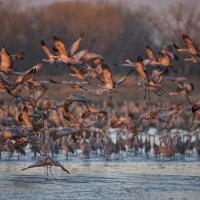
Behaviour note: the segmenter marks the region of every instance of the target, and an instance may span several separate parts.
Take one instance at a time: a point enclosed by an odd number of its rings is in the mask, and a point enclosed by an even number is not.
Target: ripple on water
[[[85,162],[68,162],[70,163],[64,162],[64,164],[72,173],[68,175],[58,169],[53,169],[53,177],[46,177],[44,168],[37,168],[25,171],[21,171],[22,168],[30,164],[30,162],[23,161],[17,162],[14,161],[10,162],[0,162],[0,199],[32,199],[30,200],[40,199],[109,199],[113,200],[120,199],[199,199],[200,191],[200,173],[199,175],[200,166],[198,162],[127,162]]]

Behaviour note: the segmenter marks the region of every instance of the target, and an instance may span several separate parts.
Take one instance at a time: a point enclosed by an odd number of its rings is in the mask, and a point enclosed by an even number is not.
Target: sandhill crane
[[[144,143],[142,140],[144,129],[148,129],[152,126],[158,129],[163,129],[179,127],[183,128],[183,126],[189,129],[191,125],[198,124],[200,117],[200,102],[192,103],[189,96],[194,89],[194,85],[188,81],[186,77],[170,77],[171,70],[175,61],[179,58],[173,53],[171,45],[157,53],[147,45],[145,51],[148,58],[144,59],[139,55],[134,63],[129,60],[121,66],[128,66],[131,70],[123,77],[116,82],[109,65],[105,64],[104,58],[99,54],[91,52],[86,49],[79,51],[81,38],[75,41],[70,48],[66,48],[64,43],[59,37],[54,37],[54,47],[55,55],[44,41],[41,41],[41,47],[46,56],[40,63],[21,73],[14,71],[13,65],[16,60],[24,58],[22,53],[18,52],[11,56],[6,49],[2,48],[0,54],[1,58],[0,69],[0,88],[10,96],[14,100],[14,103],[6,102],[0,102],[0,151],[8,151],[10,157],[13,152],[25,155],[26,151],[26,144],[33,152],[35,158],[37,153],[45,155],[60,153],[63,148],[67,158],[68,152],[74,152],[78,145],[86,157],[89,157],[92,151],[104,151],[106,156],[109,157],[113,154],[117,154],[121,151],[128,151],[133,150],[137,151],[144,148],[146,154],[149,154],[151,144],[150,140],[151,134],[147,134]],[[114,102],[112,107],[107,108],[107,101],[102,102],[102,106],[97,100],[92,106],[92,101],[87,97],[89,93],[101,95],[105,92],[109,92],[109,104],[111,103],[112,97],[112,92],[119,93],[118,87],[124,83],[134,70],[138,76],[137,84],[143,86],[145,90],[145,99],[152,92],[161,97],[167,96],[168,94],[163,88],[165,87],[164,83],[169,80],[170,87],[173,83],[177,87],[175,92],[169,92],[169,96],[186,96],[190,104],[192,111],[190,112],[181,113],[183,110],[187,110],[187,105],[176,106],[174,102],[170,103],[166,100],[165,102],[144,102],[135,100],[134,106],[130,103],[119,104]],[[156,156],[161,154],[166,157],[173,157],[176,153],[184,155],[186,150],[194,148],[194,142],[189,137],[187,141],[180,139],[176,136],[172,137],[170,134],[162,135],[163,145],[156,145],[154,135],[153,142],[154,154]],[[52,79],[40,80],[43,77],[35,77],[35,75],[43,66],[46,62],[53,64],[62,63],[66,64],[70,72],[71,78],[77,78],[85,81],[56,81]],[[74,93],[80,91],[82,95],[72,95],[66,98],[65,101],[58,101],[59,97],[54,95],[52,100],[50,97],[51,90],[47,93],[53,83],[56,88],[61,85],[72,87]],[[190,55],[192,60],[200,61],[199,51],[192,39],[184,34],[183,39],[186,45],[186,49],[176,48],[181,52],[186,52]],[[111,128],[125,131],[125,139],[121,137],[121,133],[117,132],[116,137],[116,143],[111,140],[112,136],[108,133]],[[198,144],[199,138],[196,137],[195,146],[198,154],[199,150]],[[193,111],[195,118],[192,122]],[[124,101],[123,97],[120,98]]]
[[[103,136],[101,132],[98,132],[96,136],[96,139],[95,146],[98,152],[98,149],[100,151],[100,155],[102,156],[103,150],[104,145]]]
[[[178,96],[176,95],[181,96],[179,95],[184,96],[185,96],[190,103],[190,100],[188,96],[194,89],[194,84],[189,82],[187,82],[185,77],[178,77],[174,78],[172,77],[168,77],[165,79],[170,80],[178,85],[177,86],[177,87],[175,92],[169,92],[169,95],[172,96]]]
[[[0,71],[1,71],[7,74],[10,73],[14,72],[13,71],[13,66],[16,60],[23,59],[24,59],[24,54],[22,52],[18,52],[13,55],[10,55],[7,50],[3,47],[1,50],[0,54],[1,60],[0,67]]]
[[[22,155],[25,156],[26,154],[25,150],[24,149],[27,145],[28,141],[27,141],[23,138],[18,139],[16,140],[14,145],[16,153],[18,154],[18,161],[21,155],[22,157]]]
[[[145,80],[147,78],[147,74],[145,69],[144,66],[143,60],[142,57],[139,56],[137,59],[136,63],[135,64],[135,69],[137,72],[141,80]]]
[[[72,140],[72,135],[67,136],[63,137],[62,142],[62,146],[66,156],[66,159],[68,159],[68,154],[70,153],[74,154],[75,151],[74,146],[74,141],[72,141],[73,139]]]
[[[115,151],[115,146],[110,137],[106,135],[105,137],[104,135],[104,153],[106,157],[106,158],[110,158],[111,156]]]
[[[132,151],[133,150],[133,146],[135,138],[135,135],[133,134],[129,134],[127,131],[126,134],[125,145],[127,149],[127,151]]]
[[[167,128],[168,127],[170,122],[176,114],[179,114],[180,110],[180,108],[159,108],[159,109],[149,112],[146,113],[142,116],[141,116],[140,120],[141,124],[143,120],[154,120],[156,119],[163,123],[164,123],[165,126],[163,127]]]
[[[125,62],[126,63],[120,64],[120,66],[132,68],[137,68],[138,62],[141,63],[141,61],[143,66],[150,65],[157,65],[157,63],[158,61],[156,56],[152,49],[148,46],[146,46],[145,50],[146,56],[147,54],[147,59],[142,59],[142,57],[140,56],[137,58],[135,62],[130,61],[132,60],[126,59]]]
[[[64,104],[60,106],[61,113],[62,113],[64,118],[69,121],[73,123],[78,127],[80,126],[80,123],[76,116],[69,110],[69,106],[75,101],[70,99],[68,100],[66,100]]]
[[[173,67],[173,59],[168,53],[164,52],[165,53],[161,52],[160,53],[157,64],[162,66],[163,68],[168,69]]]
[[[185,143],[186,147],[186,151],[189,153],[189,157],[191,155],[195,147],[195,141],[192,141],[192,135],[186,135],[187,138]]]
[[[144,143],[142,137],[142,135],[139,136],[141,137],[137,137],[138,142],[139,146],[140,153],[142,153],[144,147]]]
[[[36,65],[26,71],[18,76],[16,80],[15,79],[16,84],[19,84],[27,81],[31,79],[36,72],[42,68],[43,64],[41,63],[40,63]]]
[[[78,48],[79,48],[79,44],[81,40],[80,38],[75,44],[74,44],[68,52],[66,48],[65,49],[65,44],[63,43],[61,39],[56,36],[53,37],[54,41],[54,51],[58,54],[59,60],[67,64],[73,64],[71,65],[77,64],[81,64],[82,62],[80,61],[83,56],[87,53],[87,50],[83,50],[80,52],[76,54],[75,54]]]
[[[120,132],[118,130],[116,137],[115,150],[115,154],[120,154],[120,152],[125,151],[126,151],[125,144],[125,140],[120,136]]]
[[[193,41],[188,35],[184,34],[182,36],[183,41],[186,46],[186,48],[179,48],[175,43],[174,45],[175,49],[179,52],[183,52],[190,55],[191,57],[189,58],[184,59],[187,61],[191,61],[195,63],[199,62],[200,60],[200,51],[197,47],[195,43]]]
[[[84,135],[79,144],[80,149],[81,149],[84,156],[89,159],[89,158],[91,151],[91,147],[89,143],[89,142],[86,141],[85,135]]]
[[[134,141],[133,146],[135,155],[136,157],[139,151],[139,144],[140,146],[139,142],[138,137],[137,135]]]
[[[49,156],[46,156],[46,157],[37,161],[33,164],[27,167],[22,169],[22,171],[32,168],[38,167],[42,167],[46,166],[47,168],[47,177],[48,175],[48,170],[50,166],[50,170],[52,166],[60,167],[61,169],[69,174],[71,173],[62,165],[60,163]]]
[[[28,111],[28,107],[26,106],[24,106],[23,111],[19,114],[18,119],[21,123],[22,122],[24,127],[27,128],[33,128],[33,125],[30,117]]]
[[[54,65],[59,66],[57,64],[58,60],[58,56],[53,55],[51,51],[47,45],[42,39],[41,41],[41,45],[42,51],[46,54],[47,58],[48,59],[45,58],[41,60],[44,62],[46,62],[52,64],[56,64]]]
[[[128,72],[128,74],[119,80],[118,81],[114,81],[111,70],[110,69],[108,65],[104,64],[102,66],[102,78],[104,79],[100,81],[104,84],[102,85],[98,85],[102,88],[108,90],[109,94],[109,103],[113,102],[112,101],[112,91],[120,85],[125,82],[127,78],[133,71]]]
[[[9,153],[8,159],[9,157],[9,161],[12,156],[13,156],[15,149],[14,143],[10,140],[7,140],[5,143],[4,148],[5,146],[5,150]]]
[[[36,155],[39,154],[41,155],[41,152],[39,146],[36,142],[33,143],[32,141],[30,144],[30,149],[33,153],[34,154],[32,158],[33,159],[34,159],[38,156]]]
[[[195,134],[196,138],[195,147],[197,153],[197,157],[200,161],[200,142],[199,135],[197,133]]]
[[[198,103],[192,104],[192,111],[197,118],[200,119],[200,101],[196,102]]]
[[[144,146],[145,153],[147,158],[149,158],[149,156],[151,149],[151,145],[150,136],[149,134],[147,138],[147,134],[146,136]]]
[[[148,64],[155,65],[153,64],[158,62],[156,61],[158,61],[156,56],[154,52],[151,47],[147,45],[145,49],[145,52],[148,58],[149,62]]]
[[[145,83],[145,94],[144,98],[145,100],[148,92],[149,94],[149,101],[150,99],[150,92],[154,92],[156,95],[160,96],[164,96],[168,93],[163,89],[162,90],[161,85],[165,78],[165,76],[167,72],[166,70],[159,71],[157,70],[152,70],[152,74],[150,79],[149,77],[147,83]]]
[[[176,151],[179,155],[180,153],[180,157],[181,155],[184,159],[185,156],[186,146],[184,142],[185,141],[182,141],[181,137],[178,137],[176,144]]]
[[[159,145],[156,144],[155,139],[155,135],[153,135],[153,146],[154,154],[156,158],[157,159],[160,155]]]

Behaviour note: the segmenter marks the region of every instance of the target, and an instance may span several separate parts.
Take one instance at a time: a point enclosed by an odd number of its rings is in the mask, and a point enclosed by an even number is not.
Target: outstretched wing
[[[4,72],[0,72],[0,77],[1,81],[3,81],[6,85],[11,86],[13,85],[13,83]]]
[[[41,63],[38,64],[29,69],[24,73],[23,74],[18,76],[15,82],[18,84],[22,82],[28,81],[28,80],[32,78],[35,73],[42,68],[43,64]]]
[[[156,83],[160,83],[164,81],[165,76],[164,75],[164,71],[152,70],[152,73],[151,80],[155,81]]]
[[[157,113],[158,116],[160,121],[163,122],[167,122],[172,116],[173,115],[178,112],[176,111],[178,110],[173,110],[166,108],[160,108]]]
[[[22,169],[22,171],[32,168],[38,167],[47,166],[48,165],[47,161],[46,163],[44,159],[42,159],[35,162],[35,163],[27,167]]]
[[[155,63],[157,59],[156,58],[155,54],[152,49],[148,46],[147,46],[145,50],[148,57],[151,61],[155,61]]]
[[[11,58],[9,54],[5,48],[2,48],[1,53],[1,61],[0,70],[6,73],[11,72],[12,70],[12,62]]]
[[[110,89],[112,89],[114,87],[114,83],[111,71],[108,65],[104,64],[102,66],[102,76],[104,80],[104,82],[103,80],[105,88]]]
[[[135,67],[137,72],[142,80],[144,80],[147,76],[145,71],[144,70],[144,66],[142,57],[139,56],[137,59],[136,63],[136,67]]]
[[[75,58],[77,60],[81,60],[88,52],[88,50],[80,50],[82,51],[77,52],[79,53],[73,54],[73,58]]]
[[[80,46],[80,41],[81,43],[82,38],[78,38],[80,39],[76,40],[70,48],[69,50],[69,54],[72,56],[77,52]]]
[[[49,58],[51,58],[53,55],[50,50],[46,43],[42,40],[41,41],[41,47],[43,51],[47,56]]]
[[[49,160],[50,158],[53,165],[61,168],[61,169],[69,174],[71,173],[62,165],[61,164],[59,161],[53,160],[53,159],[49,157]]]
[[[116,85],[120,85],[124,83],[129,75],[132,74],[134,70],[132,70],[128,72],[126,76],[122,77],[121,79],[116,82]]]
[[[90,52],[88,52],[80,59],[84,60],[82,61],[85,62],[96,59],[103,59],[103,57],[99,54],[94,53]]]
[[[111,125],[112,128],[116,128],[122,125],[126,125],[127,123],[126,119],[122,117],[120,117],[114,120],[112,120]]]
[[[198,50],[196,46],[192,40],[188,35],[183,34],[183,37],[182,35],[184,43],[186,44],[187,48],[193,50],[194,52],[198,52]]]
[[[62,60],[63,58],[64,60],[69,58],[69,56],[65,47],[65,44],[56,36],[54,36],[53,39],[54,39],[54,43],[55,49]]]

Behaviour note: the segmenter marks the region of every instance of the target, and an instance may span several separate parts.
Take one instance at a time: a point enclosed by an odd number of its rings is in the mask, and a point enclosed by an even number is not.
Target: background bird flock
[[[7,92],[14,100],[10,102],[2,102],[0,108],[0,158],[2,152],[7,152],[10,160],[15,153],[19,160],[21,156],[26,156],[27,152],[33,152],[33,160],[39,155],[39,159],[32,165],[24,169],[42,166],[58,166],[69,174],[69,171],[53,158],[60,153],[64,152],[67,160],[69,153],[76,155],[78,151],[86,158],[93,156],[103,156],[108,159],[114,156],[120,158],[129,153],[134,152],[135,156],[145,154],[148,159],[152,148],[157,160],[163,158],[183,158],[187,155],[195,154],[200,159],[200,139],[199,135],[200,101],[195,101],[189,97],[195,87],[193,83],[185,77],[180,76],[176,64],[179,60],[178,54],[185,54],[184,62],[200,63],[200,51],[194,41],[188,35],[182,35],[183,44],[180,48],[175,44],[163,48],[160,52],[156,52],[148,45],[145,50],[146,58],[139,57],[134,61],[128,59],[121,63],[115,64],[115,67],[126,67],[130,71],[124,76],[117,80],[113,76],[111,69],[102,56],[87,49],[80,50],[81,37],[75,41],[69,49],[57,35],[52,38],[54,45],[52,50],[45,41],[41,40],[41,48],[45,56],[41,62],[21,73],[14,71],[14,64],[25,58],[23,52],[16,52],[11,56],[4,46],[0,53],[1,58],[0,69],[0,87],[2,92]],[[53,65],[59,70],[60,63],[64,63],[73,79],[61,81],[50,78],[46,80],[37,80],[35,75],[41,68],[45,67],[45,62]],[[123,83],[132,76],[136,76],[138,90],[142,90],[143,100],[139,103],[125,103],[117,87],[123,87]],[[58,85],[58,91],[61,85],[72,87],[76,94],[67,96],[64,101],[58,101],[44,97],[45,92],[53,85]],[[167,99],[175,96],[185,99],[185,105],[177,105],[168,103]],[[98,104],[93,104],[89,96],[102,96],[106,92],[109,97]],[[172,85],[176,85],[176,91],[167,91],[163,86],[163,82],[168,82]],[[113,93],[120,97],[123,103],[118,106],[113,99]],[[159,97],[156,103],[151,102],[152,94]],[[156,134],[149,133],[149,127],[156,127]],[[159,102],[159,98],[165,98],[165,103]],[[183,135],[183,130],[188,130],[187,134]]]

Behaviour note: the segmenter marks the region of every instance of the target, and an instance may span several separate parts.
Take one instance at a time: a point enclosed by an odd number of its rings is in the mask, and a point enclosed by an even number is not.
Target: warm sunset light
[[[199,200],[200,190],[200,164],[200,83],[199,79],[200,71],[200,0],[44,0],[0,0],[0,94],[0,200],[20,199],[41,200],[64,200],[68,199],[93,200],[101,199],[110,200],[142,199],[153,200],[178,199]]]

